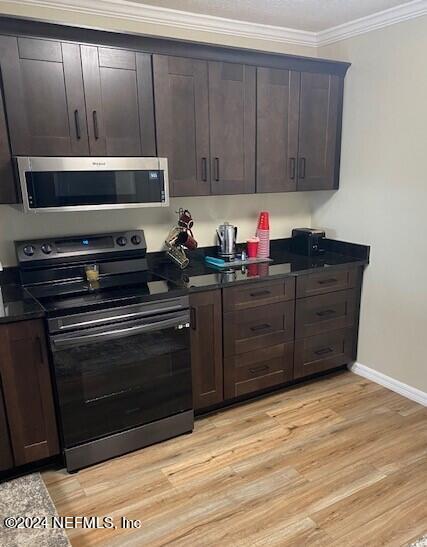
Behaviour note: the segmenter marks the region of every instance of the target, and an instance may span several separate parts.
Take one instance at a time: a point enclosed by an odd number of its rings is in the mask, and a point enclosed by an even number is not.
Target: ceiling
[[[132,0],[138,3],[207,15],[255,23],[271,25],[307,31],[319,32],[378,12],[411,2],[411,0]]]

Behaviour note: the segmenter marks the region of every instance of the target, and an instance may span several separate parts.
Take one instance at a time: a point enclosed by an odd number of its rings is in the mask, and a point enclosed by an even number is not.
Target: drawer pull
[[[269,367],[268,365],[262,365],[264,366],[259,366],[254,368],[250,368],[249,371],[254,374],[257,373],[261,372],[266,371],[270,368]]]
[[[339,281],[335,278],[328,278],[330,279],[320,280],[319,279],[318,284],[323,285],[330,284],[338,282]]]
[[[192,330],[197,330],[197,323],[196,308],[192,307],[190,309],[190,323]]]
[[[332,352],[333,352],[333,348],[329,347],[325,347],[327,348],[322,348],[314,351],[315,354],[320,356],[328,354]]]
[[[324,310],[317,312],[316,313],[317,316],[322,317],[333,315],[337,314],[336,313],[336,311],[332,309],[326,309],[328,310]]]
[[[259,291],[250,293],[251,298],[252,297],[256,297],[265,296],[271,294],[271,291],[269,290],[261,290]]]
[[[255,332],[256,331],[265,330],[271,328],[271,324],[264,323],[264,324],[257,325],[250,328],[250,330]]]

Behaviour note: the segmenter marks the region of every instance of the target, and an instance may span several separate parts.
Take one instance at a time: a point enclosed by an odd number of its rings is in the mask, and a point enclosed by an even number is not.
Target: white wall
[[[271,195],[172,199],[169,210],[153,209],[132,210],[128,212],[71,213],[34,216],[24,215],[11,207],[0,205],[0,260],[5,265],[12,265],[16,264],[12,242],[17,239],[77,233],[86,233],[134,228],[144,228],[150,252],[160,250],[163,241],[176,217],[175,212],[180,206],[188,207],[196,220],[195,234],[201,245],[211,245],[214,241],[215,228],[226,219],[239,226],[239,241],[253,235],[258,212],[264,209],[270,210],[272,237],[288,237],[293,226],[309,226],[311,218],[309,196],[301,194],[269,194]],[[81,26],[86,26],[134,33],[155,35],[253,49],[310,56],[316,56],[316,49],[273,42],[204,32],[198,32],[157,25],[132,22],[125,19],[114,19],[110,17],[91,16],[75,12],[69,12],[43,7],[30,7],[0,0],[0,13]]]
[[[372,245],[371,262],[365,273],[362,302],[358,362],[427,392],[427,244],[426,240],[427,200],[427,16],[362,35],[321,49],[318,55],[352,62],[345,83],[342,153],[340,188],[336,193],[316,194],[313,198],[313,225],[323,227],[338,238]]]

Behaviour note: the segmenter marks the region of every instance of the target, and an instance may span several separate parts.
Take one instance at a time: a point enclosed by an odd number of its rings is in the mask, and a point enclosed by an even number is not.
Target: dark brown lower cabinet
[[[338,329],[353,326],[357,319],[356,307],[357,301],[357,293],[356,289],[350,289],[346,291],[340,291],[301,299],[297,300],[296,307],[296,315],[295,338],[298,339],[316,335]]]
[[[51,379],[49,369],[44,326],[42,320],[31,320],[0,325],[0,368],[6,412],[9,425],[10,435],[14,464],[18,466],[59,454],[59,448]]]
[[[193,403],[196,410],[219,403],[223,400],[223,374],[222,351],[222,311],[221,290],[193,293],[190,298],[191,316],[191,349],[193,392]]]
[[[293,367],[293,342],[266,347],[247,353],[236,355],[224,359],[224,394],[226,399],[237,397],[249,393],[254,392],[283,383],[292,379]]]
[[[295,304],[293,300],[268,306],[262,306],[248,310],[232,312],[224,314],[224,356],[229,356],[244,353],[279,344],[292,341],[294,337],[294,308]]]
[[[348,328],[329,332],[327,333],[295,341],[294,368],[294,378],[296,379],[313,374],[338,367],[349,363],[355,359],[355,332],[354,328]]]
[[[0,384],[0,472],[13,468],[13,459],[11,446],[8,425],[6,415],[2,390],[2,389]]]

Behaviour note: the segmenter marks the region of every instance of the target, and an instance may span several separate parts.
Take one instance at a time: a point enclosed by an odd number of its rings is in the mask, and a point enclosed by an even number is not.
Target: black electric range
[[[190,324],[188,293],[182,287],[148,270],[144,232],[135,230],[127,232],[15,242],[22,284],[46,311],[48,332],[61,426],[62,441],[67,469],[71,471],[191,430],[193,422],[189,328]]]

